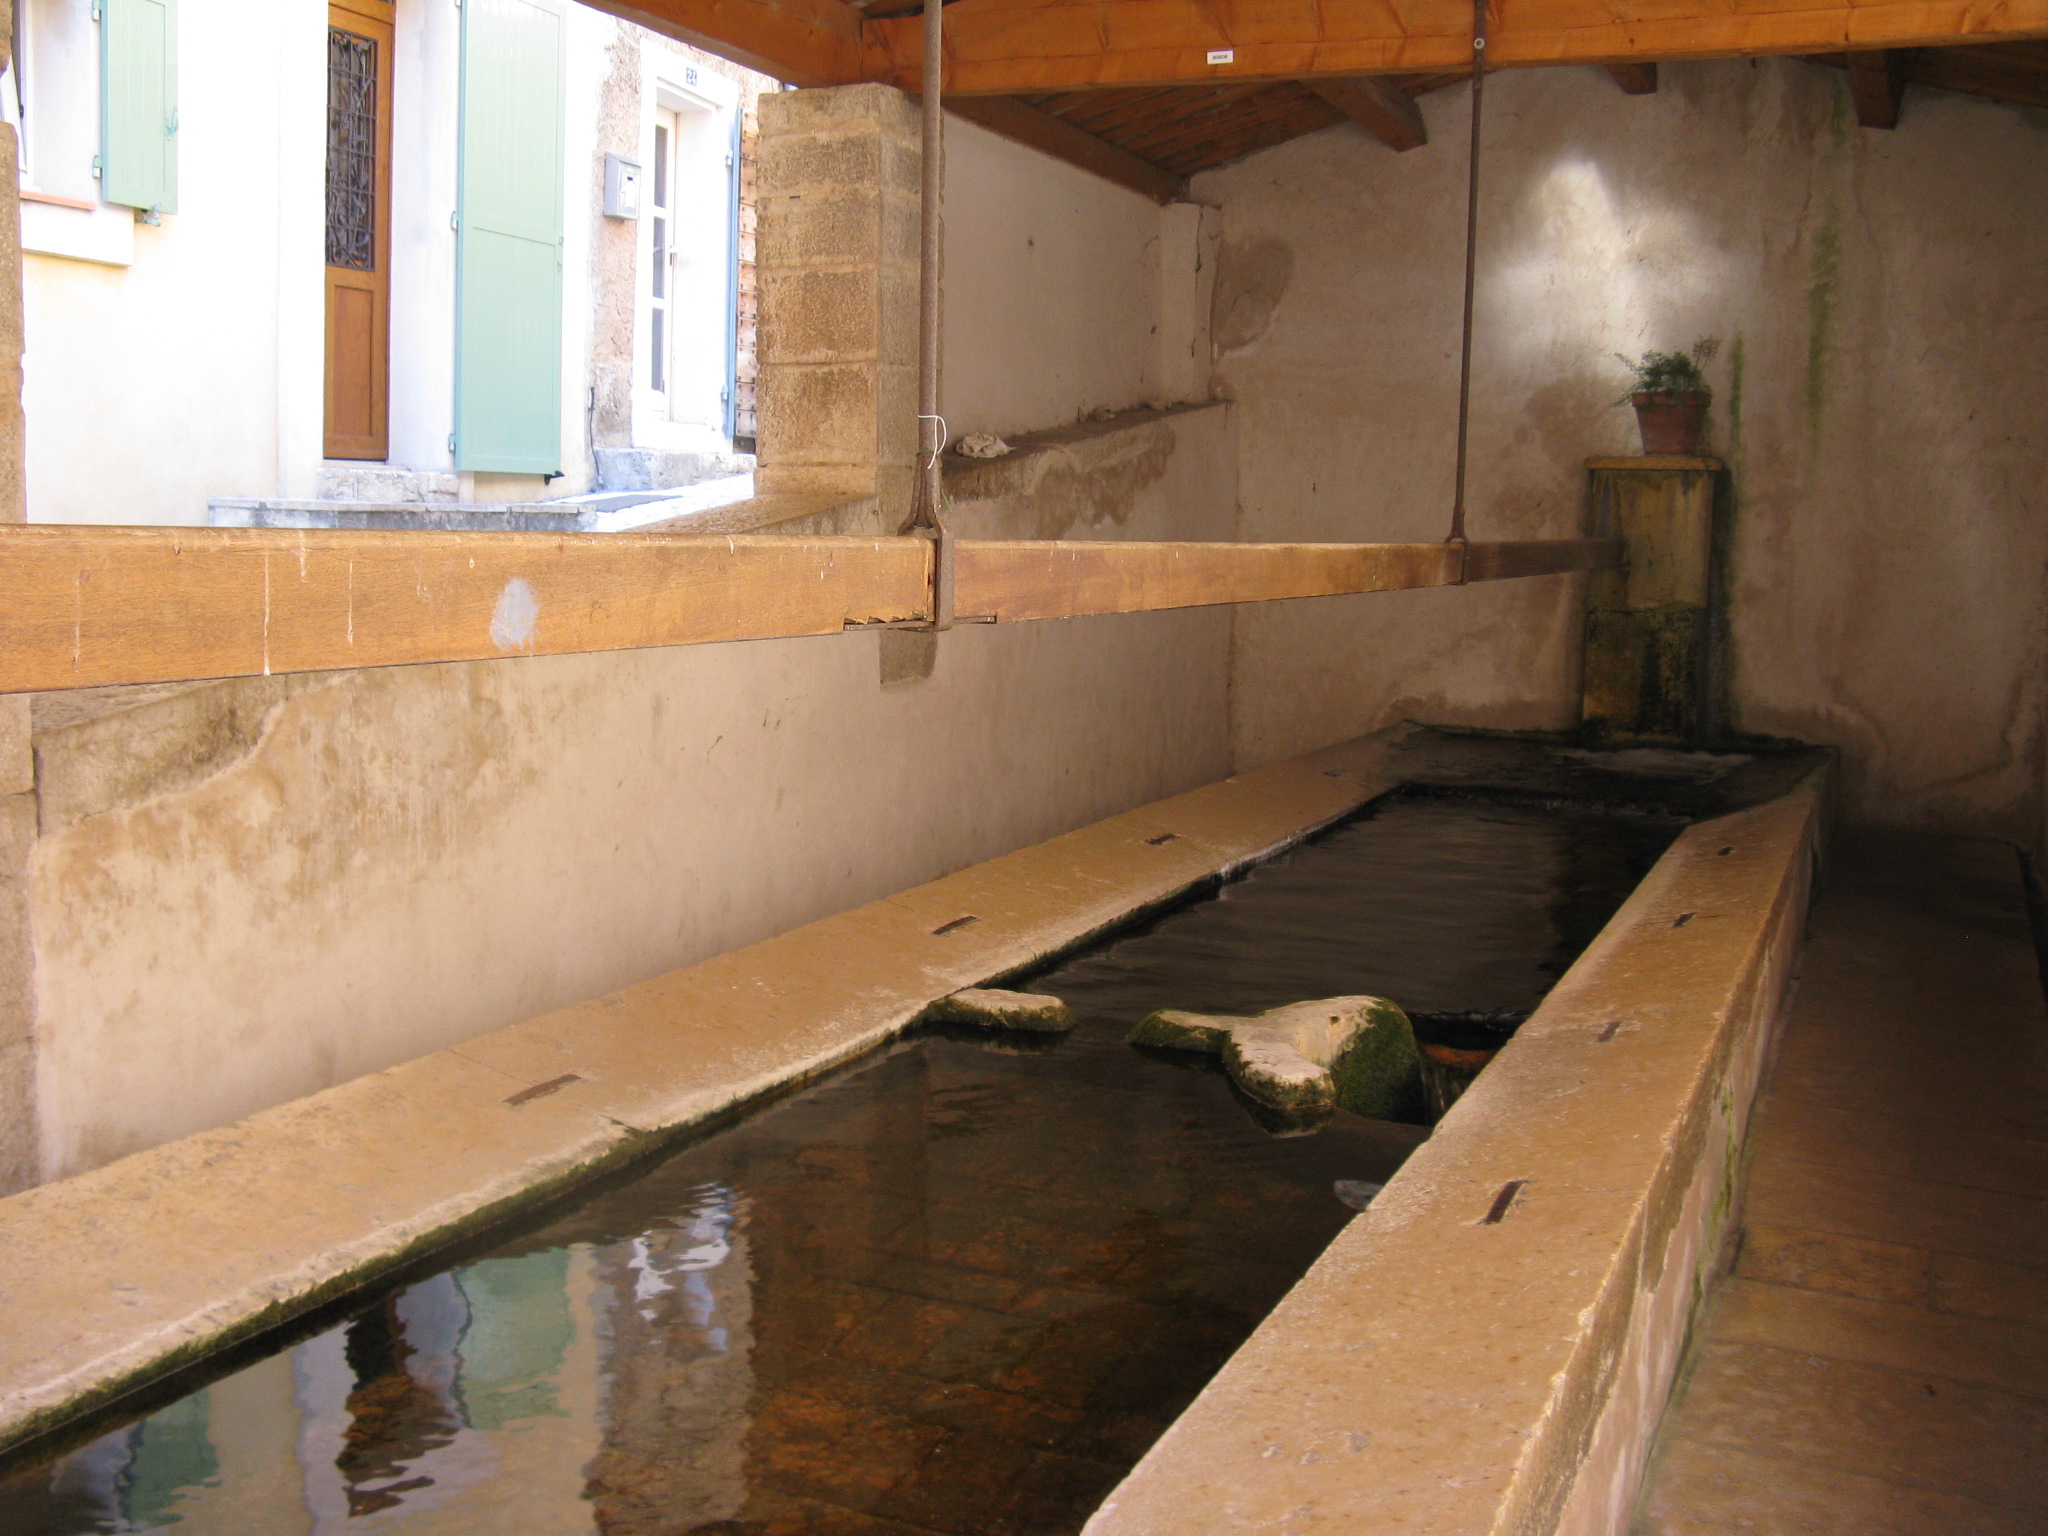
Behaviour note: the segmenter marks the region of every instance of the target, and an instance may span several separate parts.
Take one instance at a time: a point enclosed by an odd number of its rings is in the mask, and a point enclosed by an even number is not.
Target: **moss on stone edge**
[[[926,1019],[939,1024],[1046,1033],[1065,1033],[1075,1026],[1074,1016],[1063,1000],[1048,995],[1019,993],[994,989],[970,988],[936,1001],[926,1011]]]
[[[1288,1114],[1313,1114],[1340,1107],[1370,1118],[1419,1123],[1427,1119],[1422,1054],[1410,1020],[1402,1009],[1385,999],[1359,996],[1284,1005],[1253,1017],[1202,1014],[1180,1010],[1160,1010],[1144,1018],[1126,1038],[1134,1045],[1190,1050],[1221,1056],[1232,1078],[1257,1102]],[[1315,1043],[1322,1022],[1350,1025],[1327,1065],[1318,1060],[1330,1046]]]
[[[1254,1027],[1243,1032],[1232,1031],[1222,1054],[1227,1071],[1246,1094],[1268,1108],[1292,1116],[1324,1116],[1336,1105],[1330,1072],[1276,1032],[1256,1030],[1257,1019],[1246,1021]]]
[[[1160,1010],[1149,1015],[1138,1023],[1126,1038],[1128,1044],[1161,1048],[1191,1050],[1208,1054],[1222,1054],[1230,1036],[1228,1025],[1232,1020],[1180,1010]]]
[[[1399,1006],[1384,1000],[1374,1000],[1359,1031],[1331,1063],[1330,1070],[1337,1106],[1367,1118],[1414,1123],[1427,1119],[1422,1056],[1410,1019]]]

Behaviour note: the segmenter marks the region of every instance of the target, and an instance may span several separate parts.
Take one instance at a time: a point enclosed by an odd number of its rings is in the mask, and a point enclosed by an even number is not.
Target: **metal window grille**
[[[328,265],[366,271],[375,270],[375,202],[378,90],[376,41],[337,29],[330,29],[329,48],[326,247]]]

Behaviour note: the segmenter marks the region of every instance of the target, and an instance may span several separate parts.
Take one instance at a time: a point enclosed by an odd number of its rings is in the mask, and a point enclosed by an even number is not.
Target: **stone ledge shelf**
[[[1395,785],[1400,731],[1292,760],[1191,791],[593,1001],[559,1010],[0,1203],[0,1449],[22,1442],[532,1205],[594,1171],[653,1151],[677,1131],[704,1125],[873,1049],[908,1026],[935,1000],[1015,973],[1304,837]]]
[[[1249,1532],[1410,1532],[1457,1536],[1624,1536],[1649,1447],[1697,1309],[1732,1233],[1743,1133],[1793,971],[1824,831],[1825,765],[1778,800],[1690,827],[1420,1149],[1332,1245],[1090,1521],[1084,1536]]]

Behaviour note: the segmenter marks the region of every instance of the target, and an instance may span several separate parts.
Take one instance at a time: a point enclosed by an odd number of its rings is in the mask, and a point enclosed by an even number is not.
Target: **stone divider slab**
[[[1529,1020],[1360,1218],[1355,1219],[1097,1513],[1085,1536],[1244,1532],[1402,1532],[1420,1536],[1606,1536],[1627,1531],[1646,1455],[1700,1301],[1733,1231],[1742,1135],[1798,951],[1823,831],[1825,766],[1779,799],[1686,830]]]

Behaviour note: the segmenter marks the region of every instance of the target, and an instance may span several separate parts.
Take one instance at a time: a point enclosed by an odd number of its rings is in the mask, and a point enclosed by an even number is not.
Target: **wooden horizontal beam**
[[[1418,0],[1394,6],[1339,0],[970,0],[946,12],[947,94],[1034,94],[1085,89],[1463,70],[1470,62],[1472,11],[1466,0]],[[1489,35],[1489,67],[1605,63],[1911,47],[2048,37],[2048,0],[1877,0],[1870,4],[1840,0],[1624,0],[1500,0]],[[862,26],[864,74],[915,90],[921,82],[921,20],[868,19]],[[1208,62],[1219,49],[1232,52],[1228,63]]]
[[[928,610],[929,554],[924,542],[904,539],[436,533],[421,531],[231,530],[30,525],[0,528],[0,693],[575,652],[839,632],[849,623],[915,619]]]
[[[1310,90],[1399,153],[1427,143],[1427,132],[1416,100],[1388,80],[1372,77],[1318,79],[1307,82]]]
[[[861,13],[843,0],[587,0],[593,7],[798,86],[827,86],[862,80]]]
[[[586,535],[31,526],[0,527],[0,694],[825,634],[928,617],[930,545],[921,539],[772,536]],[[960,541],[955,604],[961,616],[1012,622],[1448,585],[1461,579],[1460,547],[1448,544],[1267,544]],[[1591,569],[1620,562],[1618,542],[1566,540],[1470,545],[1461,574],[1478,581]]]
[[[1020,621],[1453,585],[1459,577],[1459,549],[1448,543],[1378,544],[1227,544],[1100,541],[1009,542],[962,541],[956,562],[956,610],[963,616]]]
[[[1186,179],[1032,105],[1012,97],[980,96],[949,100],[948,110],[989,130],[1164,204],[1182,200],[1188,191]]]
[[[1473,583],[1621,567],[1625,561],[1625,545],[1620,539],[1580,539],[1520,541],[1474,542],[1468,546],[1464,580]]]

